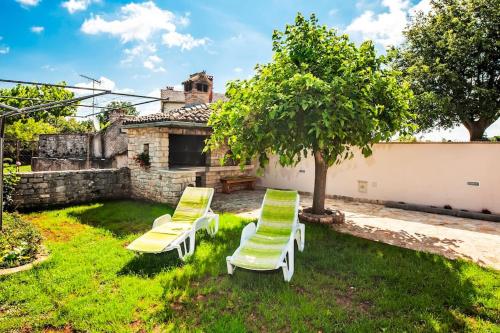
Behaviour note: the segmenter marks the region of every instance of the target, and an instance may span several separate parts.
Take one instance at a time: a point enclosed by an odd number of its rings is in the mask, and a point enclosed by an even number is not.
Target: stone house
[[[128,140],[128,165],[131,177],[131,192],[133,197],[176,204],[184,188],[189,185],[212,187],[221,192],[220,178],[227,176],[248,175],[253,171],[253,165],[247,165],[243,170],[238,166],[220,166],[220,160],[227,152],[226,148],[218,151],[203,152],[205,139],[211,135],[211,129],[207,124],[211,111],[209,104],[214,101],[213,86],[213,77],[208,75],[204,72],[199,72],[191,75],[188,80],[183,82],[184,90],[184,105],[175,109],[168,107],[162,106],[162,112],[154,114],[132,118],[125,121],[123,127],[127,130]],[[137,156],[142,153],[149,155],[150,161],[150,167],[143,167],[137,160]]]
[[[174,87],[168,85],[165,89],[161,89],[161,97],[164,101],[162,102],[161,111],[167,113],[178,109],[188,104],[194,103],[192,100],[187,102],[185,93],[186,83],[190,81],[193,85],[193,80],[197,80],[196,76],[201,73],[196,73],[191,75],[189,79],[183,83],[184,91],[174,90]],[[225,95],[221,93],[212,92],[212,89],[211,92],[208,97],[208,102],[215,102],[221,99],[225,99]],[[207,77],[208,83],[210,86],[211,90],[213,85],[213,77],[205,74]],[[188,83],[187,87],[189,87]]]

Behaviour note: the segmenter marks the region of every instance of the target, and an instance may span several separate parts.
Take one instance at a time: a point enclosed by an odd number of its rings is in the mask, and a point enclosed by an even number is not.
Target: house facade
[[[242,169],[238,166],[220,164],[221,160],[228,151],[224,147],[217,151],[203,152],[206,140],[213,132],[207,124],[211,112],[210,103],[214,102],[213,83],[213,77],[202,71],[191,75],[183,84],[184,90],[184,103],[181,107],[169,108],[162,107],[162,111],[158,113],[129,119],[123,125],[127,132],[128,140],[128,165],[131,175],[131,188],[132,196],[139,198],[176,204],[186,186],[197,186],[212,187],[221,192],[222,187],[220,181],[221,177],[247,175],[251,173],[253,166],[249,164]],[[148,155],[150,164],[147,168],[137,158],[142,155]]]

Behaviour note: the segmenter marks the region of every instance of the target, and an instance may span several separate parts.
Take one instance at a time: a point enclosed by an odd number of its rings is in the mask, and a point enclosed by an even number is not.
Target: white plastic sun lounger
[[[298,222],[299,196],[296,191],[285,191],[268,189],[265,195],[257,225],[250,223],[243,229],[239,246],[232,256],[226,257],[228,274],[233,274],[235,267],[239,267],[251,270],[273,270],[282,268],[285,281],[290,281],[294,272],[294,241],[297,241],[299,251],[303,252],[305,240],[305,225]]]
[[[211,211],[210,206],[214,192],[214,188],[209,188],[187,187],[184,191],[177,206],[173,216],[167,214],[157,218],[153,223],[152,229],[141,236],[128,245],[127,249],[138,252],[145,253],[159,253],[177,249],[181,261],[194,253],[195,247],[195,235],[197,230],[204,229],[212,236],[218,232],[219,216]]]

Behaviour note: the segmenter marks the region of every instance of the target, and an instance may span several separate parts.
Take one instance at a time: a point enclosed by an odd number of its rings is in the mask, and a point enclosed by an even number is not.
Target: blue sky
[[[410,16],[416,10],[429,10],[428,0],[363,0],[353,1],[327,0],[305,1],[264,0],[248,1],[179,1],[167,0],[145,1],[117,0],[0,0],[0,78],[48,82],[66,81],[70,84],[84,85],[88,84],[78,74],[84,74],[102,79],[104,88],[149,95],[157,95],[160,87],[178,85],[191,73],[204,69],[215,77],[215,91],[223,92],[227,80],[247,77],[252,74],[255,64],[269,61],[271,56],[271,37],[273,29],[282,29],[286,23],[292,23],[297,11],[305,14],[316,13],[320,22],[350,34],[353,40],[374,39],[380,52],[388,45],[401,43],[401,31]],[[430,138],[439,140],[443,137],[454,139],[467,139],[463,128],[450,132],[436,132]],[[500,134],[500,127],[497,123],[489,134]],[[157,105],[151,105],[142,112],[155,112]]]

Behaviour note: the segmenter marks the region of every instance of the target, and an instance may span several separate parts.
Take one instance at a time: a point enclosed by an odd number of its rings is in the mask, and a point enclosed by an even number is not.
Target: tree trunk
[[[470,136],[470,141],[481,141],[483,138],[485,130],[487,129],[490,124],[487,124],[481,119],[477,121],[467,121],[463,123],[466,128],[469,132]]]
[[[321,153],[322,152],[314,152],[315,164],[315,179],[314,188],[313,201],[312,212],[315,214],[323,214],[324,212],[325,199],[326,185],[326,179],[328,167]]]

